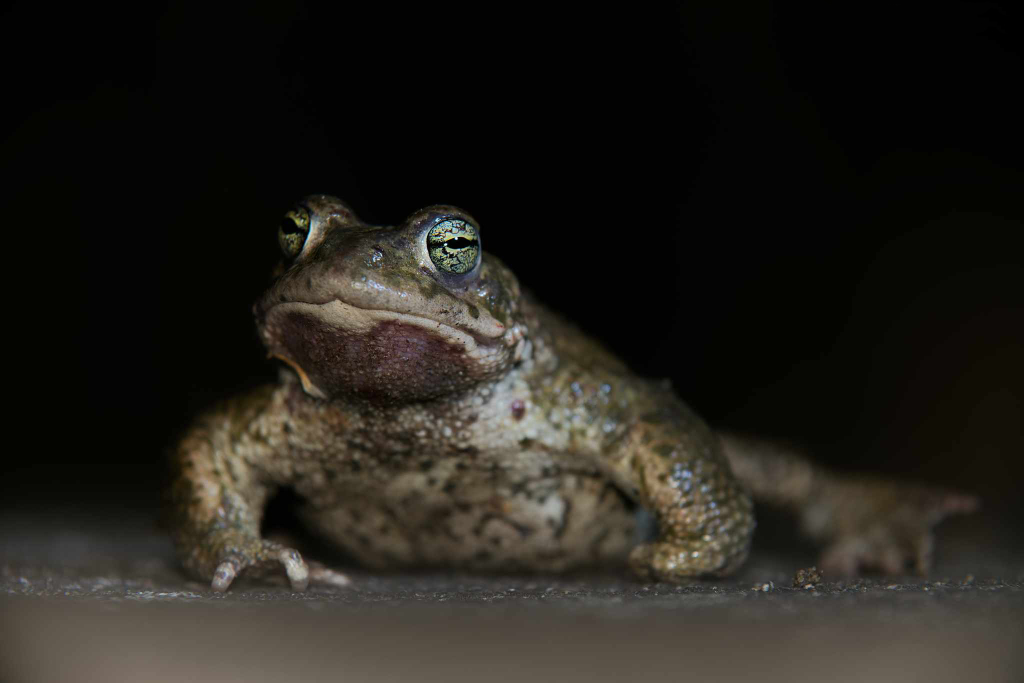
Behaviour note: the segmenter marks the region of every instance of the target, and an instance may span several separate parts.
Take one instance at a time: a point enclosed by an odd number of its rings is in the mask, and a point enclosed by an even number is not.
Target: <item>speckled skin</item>
[[[901,491],[882,483],[848,483],[818,470],[796,455],[731,437],[720,439],[662,383],[637,378],[605,349],[531,299],[504,264],[485,253],[469,273],[449,273],[432,262],[423,237],[441,219],[475,220],[453,206],[422,209],[397,227],[365,226],[342,201],[318,194],[300,204],[310,217],[308,237],[253,309],[267,352],[290,366],[279,383],[230,400],[199,419],[177,448],[171,498],[176,542],[186,569],[224,591],[240,572],[257,573],[282,567],[296,590],[313,580],[342,586],[346,577],[260,537],[260,522],[267,499],[280,487],[291,487],[304,502],[302,514],[310,526],[369,566],[437,565],[489,570],[554,570],[626,560],[644,578],[672,581],[729,573],[745,559],[755,525],[750,493],[801,512],[806,529],[830,544],[825,560],[839,571],[854,572],[863,565],[893,569],[910,558],[926,569],[931,527],[945,513],[971,508],[972,499],[928,491],[908,506]],[[659,526],[656,539],[638,538],[636,508],[652,512]]]

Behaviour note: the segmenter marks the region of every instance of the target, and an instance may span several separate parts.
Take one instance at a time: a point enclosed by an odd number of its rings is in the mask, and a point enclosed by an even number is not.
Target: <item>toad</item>
[[[444,566],[484,570],[560,571],[587,565],[627,562],[641,578],[673,582],[731,573],[746,559],[755,527],[754,499],[795,511],[804,530],[825,545],[821,564],[828,573],[851,574],[867,568],[893,573],[928,569],[934,525],[946,515],[972,510],[974,498],[932,488],[833,475],[793,451],[713,431],[665,383],[637,377],[607,349],[535,299],[500,260],[482,250],[481,226],[466,211],[442,204],[418,211],[396,226],[369,226],[337,198],[314,194],[287,213],[277,233],[284,260],[267,292],[253,305],[256,325],[268,355],[284,363],[280,382],[228,400],[196,421],[176,449],[170,494],[175,541],[186,570],[224,592],[238,575],[284,571],[293,589],[303,590],[310,582],[344,586],[346,576],[260,535],[266,502],[281,488],[291,488],[301,502],[301,516],[309,527],[369,567]],[[641,510],[656,521],[656,534],[646,534],[637,517]]]

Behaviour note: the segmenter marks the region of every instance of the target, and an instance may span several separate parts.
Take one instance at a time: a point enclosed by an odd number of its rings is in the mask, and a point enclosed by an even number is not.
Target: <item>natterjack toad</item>
[[[176,542],[187,570],[223,591],[240,574],[285,570],[293,588],[302,590],[310,580],[343,585],[345,576],[300,557],[298,552],[261,538],[260,523],[266,502],[280,487],[291,487],[302,501],[302,515],[311,527],[370,567],[413,565],[455,566],[483,570],[561,570],[591,564],[627,561],[642,578],[671,581],[728,574],[744,562],[755,527],[751,496],[796,510],[806,531],[825,543],[825,570],[850,574],[865,566],[893,572],[928,568],[932,526],[945,515],[973,508],[973,498],[879,481],[838,479],[791,452],[715,433],[662,383],[638,378],[607,350],[537,302],[499,260],[481,250],[480,226],[466,212],[448,205],[419,210],[395,228],[365,225],[340,199],[316,194],[299,203],[283,220],[278,236],[286,261],[253,311],[268,354],[286,363],[281,382],[228,401],[198,420],[176,449],[171,497]],[[637,509],[646,509],[657,521],[657,538],[638,538]]]

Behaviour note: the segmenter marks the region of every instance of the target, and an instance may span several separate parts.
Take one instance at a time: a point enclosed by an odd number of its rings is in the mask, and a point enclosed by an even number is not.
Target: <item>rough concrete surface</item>
[[[282,584],[243,581],[226,594],[217,594],[180,574],[169,541],[147,517],[82,511],[59,514],[6,513],[0,516],[0,681],[235,680],[621,680],[627,677],[682,680],[977,681],[1024,681],[1024,562],[1013,529],[1001,530],[982,517],[949,522],[940,535],[935,568],[930,577],[876,577],[836,582],[808,571],[814,552],[797,544],[758,542],[747,566],[735,577],[680,586],[642,584],[620,570],[564,576],[511,576],[452,573],[380,574],[352,568],[353,587],[292,593]]]

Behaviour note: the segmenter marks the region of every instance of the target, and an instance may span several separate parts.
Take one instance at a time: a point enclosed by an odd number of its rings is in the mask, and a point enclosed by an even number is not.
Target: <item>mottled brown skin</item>
[[[454,566],[483,570],[555,570],[627,560],[643,578],[671,581],[726,574],[744,562],[755,526],[751,496],[795,509],[809,532],[826,543],[825,568],[852,574],[864,566],[896,572],[912,560],[921,572],[927,568],[931,526],[946,514],[971,508],[974,500],[941,492],[832,477],[792,453],[714,433],[663,384],[636,377],[609,352],[522,292],[513,274],[493,256],[476,252],[477,262],[469,272],[448,272],[426,249],[427,232],[444,219],[474,220],[455,206],[430,206],[395,227],[366,226],[338,199],[317,194],[299,205],[309,215],[309,229],[253,311],[268,354],[286,362],[281,382],[230,400],[199,419],[177,448],[171,494],[176,543],[187,570],[224,591],[237,575],[283,570],[299,591],[312,581],[343,586],[346,577],[259,536],[266,501],[281,487],[291,487],[303,501],[302,515],[311,527],[371,567]],[[650,511],[659,525],[656,539],[639,537],[637,507]]]

